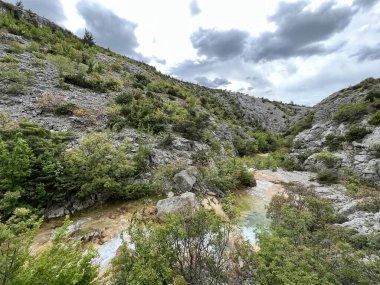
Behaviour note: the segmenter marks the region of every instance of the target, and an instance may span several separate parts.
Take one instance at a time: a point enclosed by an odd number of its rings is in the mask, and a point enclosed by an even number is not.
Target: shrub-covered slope
[[[162,74],[150,66],[117,54],[94,44],[89,37],[80,40],[70,32],[31,12],[0,1],[0,91],[0,144],[2,151],[0,174],[0,209],[2,217],[8,217],[16,207],[25,206],[45,213],[49,217],[59,216],[109,199],[132,199],[148,195],[154,195],[174,190],[182,191],[172,177],[184,169],[197,178],[193,191],[212,191],[220,195],[242,183],[250,184],[252,179],[233,158],[237,155],[247,155],[274,150],[283,142],[276,134],[289,127],[306,114],[308,108],[276,102],[222,90],[215,90],[178,80]]]

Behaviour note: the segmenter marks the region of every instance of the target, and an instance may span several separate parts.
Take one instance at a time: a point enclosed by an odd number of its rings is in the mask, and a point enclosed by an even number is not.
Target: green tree
[[[130,238],[130,243],[134,245],[133,250],[128,243],[124,243],[121,256],[116,260],[115,284],[160,284],[173,284],[174,280],[181,280],[182,284],[221,284],[225,283],[234,284],[238,278],[247,278],[252,268],[246,263],[247,267],[237,266],[233,261],[243,260],[237,257],[237,248],[242,249],[245,244],[236,246],[235,250],[229,246],[232,224],[215,215],[216,214],[205,210],[201,210],[192,216],[173,214],[165,216],[161,222],[145,222],[140,219],[135,219],[127,232]],[[252,260],[249,256],[253,256],[253,251],[245,247],[245,261]],[[241,275],[236,273],[239,268]]]
[[[77,285],[95,284],[94,281],[97,276],[97,268],[92,262],[96,255],[96,251],[90,247],[84,254],[81,242],[74,242],[69,239],[68,229],[70,222],[67,216],[64,225],[56,231],[52,245],[36,257],[29,257],[34,259],[29,262],[24,264],[22,270],[15,278],[14,284],[21,285],[26,285],[30,284],[37,285],[43,285],[47,284],[52,285],[70,284]]]

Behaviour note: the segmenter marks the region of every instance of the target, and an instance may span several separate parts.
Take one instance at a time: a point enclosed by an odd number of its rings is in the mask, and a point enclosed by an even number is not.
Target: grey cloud
[[[25,8],[30,9],[34,12],[39,15],[47,18],[59,24],[60,23],[64,21],[66,19],[61,2],[58,0],[53,1],[51,0],[48,1],[44,0],[23,0],[22,3],[24,7]],[[14,3],[17,1],[15,0],[11,1]]]
[[[217,88],[230,84],[231,82],[226,79],[222,78],[216,78],[212,80],[211,80],[204,76],[199,76],[201,77],[196,77],[195,80],[198,84],[204,85],[204,86],[212,88]]]
[[[201,9],[200,9],[196,0],[192,0],[190,4],[190,11],[192,16],[195,16],[201,13]]]
[[[358,7],[361,8],[369,8],[373,6],[380,1],[376,0],[354,0],[353,5]]]
[[[138,46],[137,38],[135,34],[136,24],[120,17],[110,10],[104,7],[89,1],[82,1],[77,4],[77,9],[86,22],[86,26],[89,31],[93,33],[96,43],[104,47],[109,48],[114,51],[126,55],[131,56],[137,59],[143,60],[146,59],[134,51]]]
[[[281,2],[275,14],[268,19],[277,25],[277,30],[274,32],[266,32],[251,40],[250,48],[245,55],[245,59],[256,61],[265,61],[298,56],[309,56],[317,54],[326,54],[336,50],[321,43],[336,33],[343,31],[351,21],[358,9],[348,6],[336,6],[334,1],[326,2],[322,4],[315,10],[304,9],[308,6],[309,1],[299,1],[301,2],[289,3]]]
[[[204,29],[200,28],[197,32],[193,33],[191,37],[191,41],[194,48],[197,49],[198,54],[207,56],[209,58],[218,58],[221,60],[226,60],[241,54],[244,50],[246,41],[249,35],[247,32],[234,29],[224,31],[220,31],[213,29]]]
[[[361,49],[355,54],[353,55],[360,61],[366,61],[379,60],[380,58],[380,43],[376,45],[371,47],[368,46]]]

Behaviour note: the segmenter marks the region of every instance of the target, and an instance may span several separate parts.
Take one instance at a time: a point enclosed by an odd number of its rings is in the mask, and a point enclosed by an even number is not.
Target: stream
[[[260,177],[256,180],[257,186],[238,192],[236,196],[236,201],[240,211],[239,227],[244,238],[251,242],[253,244],[257,243],[256,235],[260,232],[260,230],[268,228],[271,221],[266,215],[268,206],[273,196],[282,191],[282,186],[266,180],[264,180],[264,177]]]
[[[112,203],[108,203],[91,208],[74,214],[71,218],[73,222],[69,228],[69,232],[74,240],[80,240],[87,244],[93,243],[98,252],[98,256],[95,261],[100,267],[100,274],[103,274],[112,260],[117,254],[118,249],[123,241],[121,234],[128,226],[131,216],[135,211],[145,209],[144,213],[151,215],[155,214],[154,209],[153,202],[149,200],[141,200],[139,201],[132,201]],[[271,182],[270,178],[256,172],[257,186],[249,189],[238,191],[236,195],[237,204],[241,210],[241,216],[239,224],[243,237],[250,241],[254,245],[256,242],[256,233],[263,227],[269,227],[270,221],[266,216],[266,207],[270,202],[273,196],[282,190],[281,185]],[[49,220],[44,223],[37,235],[31,249],[35,253],[39,252],[50,245],[56,228],[62,225],[63,218]],[[211,205],[218,215],[225,215],[219,203],[211,204]],[[128,240],[128,236],[123,238]]]

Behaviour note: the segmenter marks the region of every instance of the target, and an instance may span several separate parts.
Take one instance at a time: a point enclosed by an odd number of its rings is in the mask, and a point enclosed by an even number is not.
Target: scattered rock
[[[184,193],[179,196],[175,196],[165,199],[161,200],[157,202],[157,215],[160,216],[171,213],[182,213],[187,215],[190,214],[190,215],[195,211],[199,209],[199,205],[195,194],[190,192],[185,192],[187,193]]]
[[[196,177],[190,174],[187,170],[183,170],[175,175],[174,177],[175,187],[178,191],[182,192],[186,192],[191,191],[193,187],[196,182]]]

